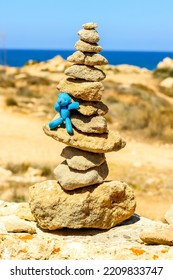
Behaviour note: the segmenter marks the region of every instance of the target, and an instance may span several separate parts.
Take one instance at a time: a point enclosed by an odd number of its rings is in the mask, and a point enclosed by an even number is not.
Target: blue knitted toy
[[[49,123],[49,127],[51,130],[55,129],[60,125],[63,123],[65,123],[66,129],[69,134],[71,134],[73,133],[72,124],[70,118],[70,110],[79,108],[79,102],[72,102],[72,100],[70,96],[65,92],[63,92],[58,95],[58,99],[54,107],[56,111],[60,114],[60,118],[54,120]]]

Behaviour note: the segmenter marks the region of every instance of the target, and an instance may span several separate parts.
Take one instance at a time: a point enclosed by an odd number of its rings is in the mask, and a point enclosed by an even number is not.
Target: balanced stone
[[[82,64],[90,66],[101,65],[109,64],[108,63],[107,59],[100,54],[94,53],[84,53],[80,51],[77,51],[67,58],[67,59],[70,63],[71,62],[78,64]]]
[[[123,148],[126,144],[125,140],[116,132],[114,132],[110,130],[108,134],[107,133],[103,134],[89,134],[85,135],[84,133],[78,132],[74,127],[73,130],[73,135],[69,135],[67,131],[66,131],[64,127],[60,127],[55,130],[50,130],[49,126],[44,124],[43,129],[46,135],[50,136],[54,139],[58,141],[79,149],[96,153],[104,153],[113,151],[117,151]]]
[[[65,158],[69,167],[70,167],[77,170],[87,170],[91,168],[96,166],[100,166],[106,160],[105,158],[105,154],[98,154],[80,150],[69,146],[66,146],[62,151],[61,156]]]
[[[98,27],[98,24],[90,22],[88,23],[86,23],[82,25],[83,28],[87,30],[90,30]]]
[[[68,68],[65,70],[65,74],[74,78],[85,79],[83,80],[92,81],[100,81],[106,78],[105,73],[101,70],[94,67],[83,65],[72,65],[72,66]]]
[[[99,134],[106,133],[108,132],[106,119],[102,116],[86,116],[79,114],[76,113],[71,115],[71,120],[74,127],[80,131],[87,133],[97,133]]]
[[[94,29],[90,30],[83,29],[79,31],[78,34],[80,37],[80,39],[86,42],[91,43],[97,43],[100,39],[98,32]]]
[[[83,187],[103,182],[106,177],[107,177],[108,173],[108,167],[106,162],[105,162],[99,166],[94,167],[85,171],[73,169],[69,167],[66,161],[64,161],[64,162],[57,166],[54,171],[55,177],[63,189],[68,190],[72,190]]]
[[[98,115],[102,116],[106,114],[108,111],[108,107],[103,103],[99,101],[92,102],[79,100],[77,99],[75,99],[75,101],[79,101],[80,105],[80,108],[78,110],[80,113],[86,116]]]
[[[70,191],[64,191],[56,181],[46,181],[36,184],[29,189],[30,195],[30,204],[31,210],[39,226],[44,229],[55,230],[59,228],[88,228],[109,229],[119,224],[132,216],[135,210],[135,205],[134,194],[131,188],[127,184],[118,181],[104,182],[104,183]]]
[[[104,87],[101,82],[89,82],[85,80],[68,78],[65,78],[60,81],[57,87],[60,92],[67,92],[74,97],[77,98],[87,101],[96,101],[101,100],[102,95],[104,90]]]
[[[93,43],[93,44],[85,42],[85,41],[80,40],[76,42],[75,47],[78,51],[87,52],[93,52],[95,53],[100,52],[102,51],[102,47],[97,44],[98,43]]]

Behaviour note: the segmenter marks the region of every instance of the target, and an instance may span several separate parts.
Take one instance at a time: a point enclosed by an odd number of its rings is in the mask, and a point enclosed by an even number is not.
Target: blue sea
[[[146,51],[148,52],[142,51],[103,51],[101,54],[107,58],[109,64],[113,65],[126,64],[133,65],[146,68],[150,70],[155,69],[158,63],[166,57],[173,58],[173,52],[154,52]],[[4,50],[0,49],[0,64],[5,65],[20,67],[24,65],[30,59],[38,61],[45,61],[54,57],[55,56],[59,55],[65,59],[76,50],[20,50],[14,49]]]

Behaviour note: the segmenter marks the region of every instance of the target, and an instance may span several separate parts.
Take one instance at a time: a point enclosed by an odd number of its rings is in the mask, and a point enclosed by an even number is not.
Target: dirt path
[[[44,121],[27,115],[15,114],[1,108],[0,111],[0,163],[6,163],[11,162],[16,163],[25,162],[30,163],[43,164],[54,167],[62,161],[60,154],[64,144],[59,143],[48,137],[43,133],[42,128]],[[150,144],[132,141],[129,140],[125,148],[118,152],[114,152],[106,154],[108,164],[114,163],[124,165],[145,166],[150,166],[162,171],[164,170],[171,169],[173,165],[173,146],[167,145]],[[173,201],[173,193],[166,190],[163,195],[148,195],[148,193],[136,191],[137,206],[137,213],[150,218],[158,220],[162,218],[165,212]]]

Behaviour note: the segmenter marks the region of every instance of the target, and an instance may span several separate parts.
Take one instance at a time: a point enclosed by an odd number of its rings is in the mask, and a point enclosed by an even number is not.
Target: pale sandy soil
[[[10,162],[16,163],[25,162],[41,164],[45,164],[54,167],[62,161],[60,154],[64,144],[59,143],[48,137],[43,133],[42,128],[44,121],[30,116],[13,113],[2,106],[0,108],[0,145],[1,149],[0,154],[0,164]],[[133,176],[138,176],[137,171],[139,167],[141,169],[146,167],[150,169],[154,169],[155,175],[159,172],[163,173],[172,168],[173,164],[173,146],[169,145],[162,145],[158,144],[137,142],[134,140],[129,140],[125,148],[117,153],[113,152],[106,155],[109,166],[118,166],[134,167],[136,174]],[[138,189],[135,190],[137,205],[136,213],[156,220],[163,219],[164,214],[169,207],[172,202],[173,204],[173,182],[172,184],[172,188],[147,191]],[[108,179],[116,179],[116,167],[111,167]]]

